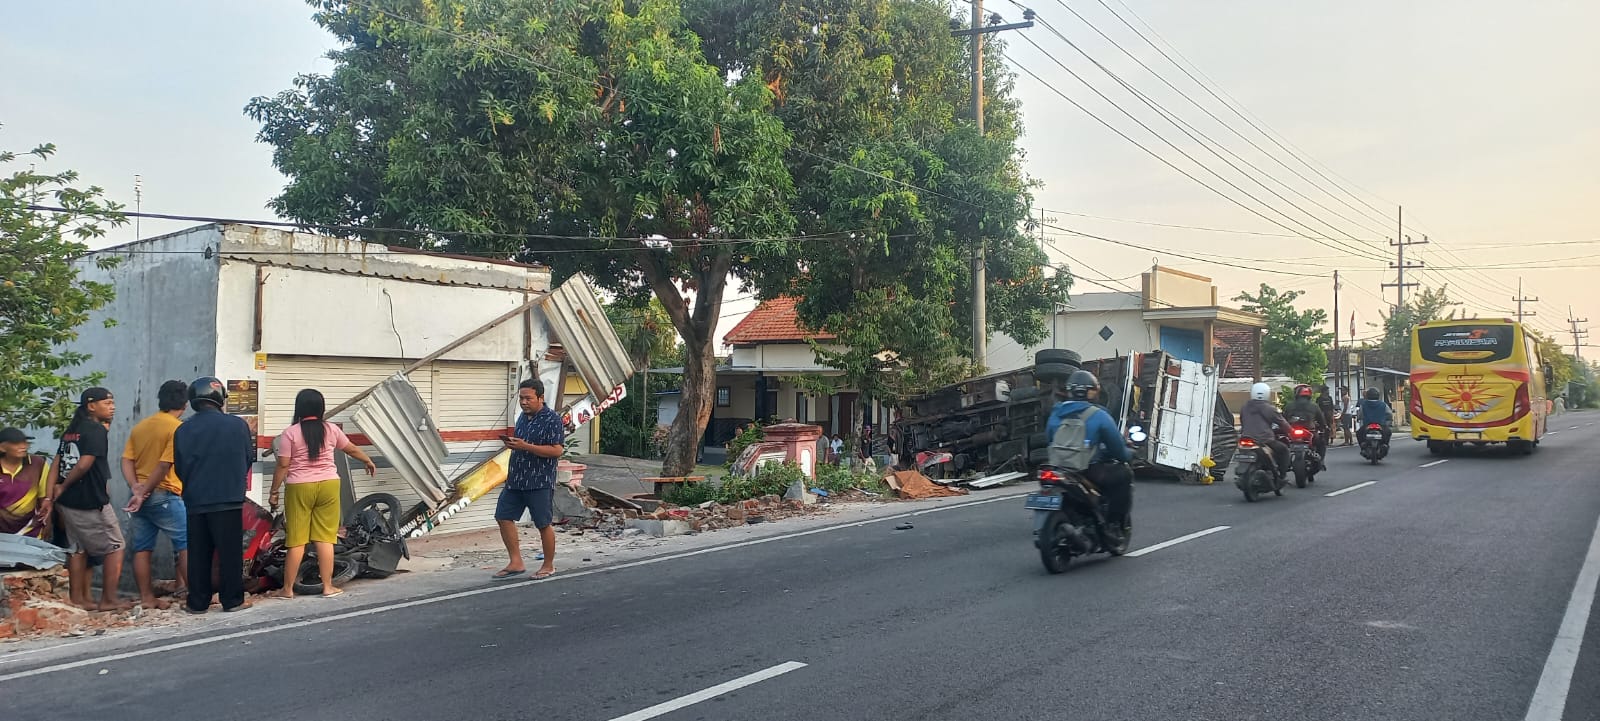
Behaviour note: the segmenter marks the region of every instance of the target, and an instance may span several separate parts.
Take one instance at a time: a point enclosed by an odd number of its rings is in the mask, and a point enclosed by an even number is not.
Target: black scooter
[[[1035,511],[1035,542],[1046,570],[1053,575],[1064,572],[1073,557],[1101,553],[1120,556],[1127,552],[1131,536],[1131,518],[1123,520],[1119,531],[1108,544],[1106,531],[1110,529],[1104,497],[1084,475],[1050,466],[1040,466],[1035,475],[1041,490],[1026,497],[1025,508]]]
[[[1383,440],[1383,429],[1381,425],[1376,423],[1367,423],[1359,436],[1359,447],[1361,455],[1373,465],[1377,464],[1389,453],[1389,444]]]
[[[1245,437],[1239,440],[1238,449],[1234,457],[1235,484],[1241,489],[1247,502],[1254,502],[1263,494],[1269,492],[1282,497],[1287,478],[1280,470],[1271,448],[1257,443],[1254,439]]]

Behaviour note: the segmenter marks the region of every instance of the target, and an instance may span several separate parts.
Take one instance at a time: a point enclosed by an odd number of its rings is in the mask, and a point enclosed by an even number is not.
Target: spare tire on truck
[[[1036,380],[1042,383],[1064,382],[1069,379],[1071,375],[1079,369],[1076,365],[1061,363],[1042,363],[1035,365],[1033,374]]]
[[[1078,352],[1068,349],[1042,349],[1035,354],[1035,365],[1054,364],[1061,364],[1071,366],[1075,369],[1081,368],[1082,360]]]

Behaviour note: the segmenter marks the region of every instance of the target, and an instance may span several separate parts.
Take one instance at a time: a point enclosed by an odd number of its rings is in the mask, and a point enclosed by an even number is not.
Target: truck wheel
[[[1048,448],[1049,441],[1044,432],[1029,434],[1028,441],[1028,447],[1030,451],[1035,449]]]
[[[1026,386],[1018,388],[1012,389],[1010,393],[1010,402],[1015,403],[1019,403],[1037,400],[1043,393],[1042,389],[1032,386]]]
[[[1037,352],[1035,358],[1035,365],[1054,364],[1070,365],[1075,369],[1081,368],[1082,362],[1080,354],[1070,349],[1045,349]]]

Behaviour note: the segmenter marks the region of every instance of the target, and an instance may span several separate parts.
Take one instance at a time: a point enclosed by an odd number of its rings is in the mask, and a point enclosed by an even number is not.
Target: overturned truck
[[[1031,367],[974,378],[905,401],[896,425],[900,466],[917,468],[932,478],[943,479],[1030,472],[1047,457],[1049,443],[1044,427],[1056,403],[1065,399],[1065,383],[1079,369],[1095,373],[1102,387],[1099,401],[1117,420],[1132,449],[1135,468],[1173,475],[1187,481],[1206,477],[1209,464],[1225,468],[1236,450],[1237,438],[1233,417],[1219,393],[1217,367],[1179,359],[1161,350],[1085,361],[1071,349],[1039,350]]]

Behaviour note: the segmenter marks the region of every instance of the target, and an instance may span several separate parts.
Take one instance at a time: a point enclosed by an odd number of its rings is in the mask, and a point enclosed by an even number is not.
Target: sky
[[[1005,34],[1005,61],[1014,67],[1025,120],[1026,171],[1041,184],[1035,199],[1050,218],[1045,249],[1080,275],[1075,293],[1138,287],[1137,274],[1155,263],[1213,277],[1225,299],[1261,283],[1306,293],[1301,306],[1332,308],[1334,269],[1342,270],[1341,321],[1346,338],[1353,311],[1359,339],[1374,336],[1381,311],[1394,302],[1392,252],[1396,206],[1405,206],[1405,234],[1430,241],[1407,252],[1428,267],[1407,276],[1431,287],[1447,283],[1467,314],[1509,316],[1520,278],[1534,325],[1570,344],[1568,313],[1600,320],[1600,221],[1595,212],[1600,186],[1600,88],[1593,78],[1600,51],[1589,35],[1600,23],[1600,3],[1542,0],[1511,4],[1472,0],[1349,0],[1339,3],[1286,3],[1279,0],[1029,0],[1045,26]],[[20,151],[48,141],[60,147],[48,169],[72,169],[132,209],[134,176],[141,176],[144,211],[270,220],[266,203],[285,183],[241,109],[250,98],[287,89],[297,74],[332,70],[322,55],[334,45],[300,0],[82,2],[0,4],[0,65],[12,70],[0,88],[0,147]],[[1067,39],[1216,148],[1194,141],[1066,44]],[[1063,94],[1196,179],[1184,176],[1063,99]],[[724,312],[719,337],[754,303],[737,292]],[[1190,62],[1193,81],[1113,14],[1113,9],[1179,63]],[[1208,83],[1276,140],[1259,133],[1199,84]],[[145,220],[138,229],[144,238],[193,224]],[[1010,0],[987,0],[988,9],[1016,22],[1023,13]],[[111,232],[106,244],[134,239],[131,226]],[[1106,95],[1108,103],[1069,74],[1069,69]]]

